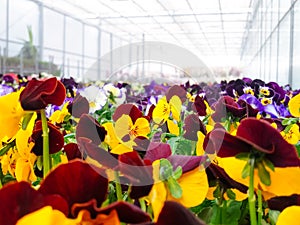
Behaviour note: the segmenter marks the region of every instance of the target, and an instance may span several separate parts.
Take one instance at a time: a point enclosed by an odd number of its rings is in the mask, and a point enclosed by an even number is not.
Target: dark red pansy
[[[130,197],[133,199],[138,199],[142,197],[147,196],[150,192],[153,184],[152,171],[153,169],[151,163],[148,161],[144,161],[140,158],[139,154],[135,151],[131,152],[125,153],[119,156],[119,166],[120,172],[130,180],[130,183],[132,188],[130,193]]]
[[[109,152],[98,146],[89,139],[84,137],[80,137],[79,139],[78,137],[78,143],[80,151],[83,155],[86,155],[95,160],[103,166],[107,168],[113,169],[118,166],[118,159],[116,158],[111,154]]]
[[[73,215],[77,215],[80,211],[85,209],[89,211],[91,214],[91,216],[95,217],[100,214],[103,214],[108,215],[111,211],[116,210],[120,222],[122,222],[130,224],[138,224],[150,221],[150,217],[147,213],[143,211],[138,207],[132,204],[125,202],[121,201],[115,202],[105,207],[100,207],[102,208],[97,207],[96,202],[94,199],[85,204],[79,205],[75,204],[72,208],[72,213]]]
[[[82,114],[88,114],[89,112],[89,104],[88,100],[84,97],[83,97],[79,94],[77,94],[74,99],[73,102],[68,105],[67,108],[69,112],[72,116],[76,118],[80,118]]]
[[[246,112],[246,108],[239,105],[232,97],[228,96],[221,96],[214,106],[215,111],[212,115],[213,120],[216,122],[221,122],[223,117],[224,118],[226,117],[228,112],[229,112],[235,117],[241,118],[241,117],[245,116]]]
[[[300,160],[298,157],[295,147],[287,142],[282,136],[278,130],[274,128],[267,122],[263,120],[259,120],[255,118],[247,118],[242,121],[237,129],[237,133],[236,136],[231,135],[224,130],[219,128],[215,129],[208,134],[205,138],[204,145],[204,149],[208,148],[211,152],[212,144],[214,149],[220,157],[229,157],[234,156],[242,152],[249,152],[254,149],[260,152],[265,153],[265,157],[271,161],[277,167],[300,166]]]
[[[49,131],[49,150],[50,154],[52,154],[56,153],[62,149],[64,145],[64,138],[62,134],[56,126],[49,122],[47,122]],[[31,140],[35,143],[34,147],[32,148],[32,152],[36,154],[38,156],[42,155],[43,145],[43,138],[42,134],[43,134],[42,128],[42,124],[41,120],[38,120],[35,125],[33,132],[31,136]]]
[[[184,132],[183,137],[190,140],[195,141],[199,140],[198,139],[197,132],[200,131],[205,135],[206,135],[206,130],[204,125],[197,115],[193,114],[191,114],[186,117],[184,121]]]
[[[108,186],[108,181],[105,177],[105,171],[101,169],[87,163],[81,160],[75,160],[68,162],[70,163],[60,165],[47,175],[45,179],[41,183],[39,190],[39,192],[45,195],[50,195],[52,194],[59,195],[67,201],[70,211],[73,204],[78,204],[85,203],[91,200],[91,199],[95,199],[97,203],[97,206],[102,206],[101,205],[106,198]]]
[[[182,172],[184,173],[192,170],[197,167],[201,164],[206,162],[206,156],[198,156],[178,155],[172,155],[172,152],[169,144],[163,143],[159,143],[151,142],[147,151],[144,157],[144,160],[148,160],[152,163],[156,160],[164,158],[168,160],[169,160],[175,170],[178,166],[182,166]]]
[[[40,81],[34,78],[28,82],[27,86],[23,90],[20,95],[20,99],[21,105],[24,110],[40,110],[45,108],[48,104],[61,105],[65,99],[66,95],[66,90],[63,84],[54,77],[41,81]]]
[[[186,98],[187,93],[185,89],[178,85],[174,85],[168,89],[166,93],[166,101],[167,99],[168,103],[173,96],[178,96],[183,104],[184,101],[185,103],[187,96]]]
[[[205,225],[205,223],[195,216],[191,211],[180,204],[176,202],[172,201],[166,201],[158,217],[158,219],[155,225],[171,225],[169,224],[176,225],[184,225],[182,224],[191,225]]]
[[[47,205],[51,206],[55,209],[59,210],[66,214],[68,213],[68,209],[66,201],[62,198],[58,196],[45,196],[33,188],[32,188],[30,184],[26,182],[19,182],[17,183],[13,183],[5,185],[4,187],[0,189],[0,197],[1,201],[0,208],[0,224],[11,225],[15,225],[19,219],[25,215],[35,211]]]
[[[296,194],[294,194],[290,196],[280,196],[274,197],[268,200],[267,203],[269,208],[273,210],[283,211],[286,208],[290,206],[296,205],[300,206],[300,195]]]
[[[66,153],[68,160],[69,161],[70,161],[77,158],[82,160],[83,156],[79,149],[78,145],[75,143],[69,143],[67,144],[63,147],[63,151]]]
[[[234,188],[242,192],[243,193],[247,193],[248,187],[234,180],[226,173],[224,169],[213,163],[211,163],[206,169],[206,171],[209,182],[216,183],[217,180],[224,188]]]
[[[112,117],[114,121],[116,121],[124,114],[129,115],[133,123],[139,118],[143,117],[143,113],[138,109],[138,107],[133,104],[123,104],[119,106],[118,106],[115,111]]]
[[[165,158],[166,158],[172,155],[172,151],[170,145],[166,143],[156,142],[151,142],[149,145],[148,149],[144,157],[144,159],[146,159],[152,162],[153,162],[158,159]]]
[[[107,132],[104,127],[100,125],[96,119],[90,115],[86,114],[83,114],[80,118],[80,119],[76,128],[76,137],[77,141],[80,137],[85,137],[91,140],[97,145],[99,145],[105,138],[105,134],[106,136]]]
[[[197,95],[193,104],[192,107],[193,110],[198,113],[199,116],[206,116],[206,110],[207,108],[203,98],[198,95]]]

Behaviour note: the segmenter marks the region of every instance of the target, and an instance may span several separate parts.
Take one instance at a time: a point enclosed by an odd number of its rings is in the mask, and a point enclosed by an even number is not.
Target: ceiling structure
[[[134,41],[141,40],[144,34],[145,41],[163,41],[178,45],[191,51],[205,60],[211,65],[215,63],[227,65],[238,65],[244,40],[247,34],[249,25],[253,14],[253,0],[179,0],[89,0],[85,1],[79,0],[41,0],[44,4],[77,17],[88,22],[96,25],[100,25],[101,28],[125,39]]]

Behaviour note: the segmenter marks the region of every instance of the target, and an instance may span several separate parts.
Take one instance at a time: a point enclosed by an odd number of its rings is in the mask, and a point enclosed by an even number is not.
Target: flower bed
[[[300,94],[287,86],[281,87],[274,82],[266,83],[260,80],[242,79],[212,84],[180,84],[170,86],[153,82],[146,86],[124,83],[113,84],[107,83],[78,84],[72,78],[59,80],[55,77],[36,79],[19,77],[7,74],[2,79],[0,103],[0,149],[1,168],[0,173],[0,224],[12,225],[39,224],[155,224],[159,225],[206,224],[294,224],[299,221],[300,205],[300,178],[299,140]]]

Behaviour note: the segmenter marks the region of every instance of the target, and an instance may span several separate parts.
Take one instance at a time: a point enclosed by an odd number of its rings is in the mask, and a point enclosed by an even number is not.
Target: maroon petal
[[[76,203],[83,203],[87,202],[92,199],[96,200],[99,207],[102,204],[106,197],[108,186],[108,180],[104,176],[104,170],[100,169],[88,164],[83,161],[79,160],[75,160],[65,164],[60,165],[47,175],[45,179],[43,180],[39,189],[39,192],[45,195],[56,194],[62,196],[68,203],[69,209],[71,209],[72,205]]]
[[[78,139],[78,143],[80,150],[84,156],[86,153],[86,155],[95,160],[103,166],[107,168],[109,168],[114,169],[117,165],[118,167],[118,160],[112,155],[107,151],[99,147],[91,141],[91,140],[87,138],[82,137]]]
[[[185,132],[183,136],[184,137],[187,139],[194,141],[197,141],[198,139],[197,132],[200,131],[204,134],[206,134],[206,130],[204,125],[197,115],[193,114],[187,116],[184,122],[184,130]]]
[[[237,182],[230,177],[229,176],[225,171],[224,169],[215,164],[211,163],[206,169],[206,171],[209,181],[214,181],[218,180],[225,188],[233,188],[237,189],[243,193],[247,193],[248,187],[238,182]]]
[[[89,104],[88,100],[84,97],[83,97],[79,94],[77,94],[74,99],[72,103],[67,106],[68,110],[71,115],[76,118],[80,118],[82,114],[88,114],[89,112]]]
[[[30,81],[20,95],[20,99],[21,105],[24,110],[40,110],[45,108],[48,104],[61,105],[63,102],[66,96],[66,91],[64,85],[54,77],[55,78],[50,78],[46,80],[42,81],[37,80],[34,78]]]
[[[274,128],[266,121],[253,118],[248,118],[241,121],[237,131],[237,136],[242,140],[247,143],[251,145],[257,150],[266,153],[266,157],[277,167],[300,166],[300,160],[296,151],[296,148],[285,140],[284,139],[278,130]]]
[[[117,213],[120,221],[126,223],[135,224],[142,223],[150,221],[150,216],[138,207],[132,204],[123,201],[115,202],[103,208],[98,208],[95,200],[91,200],[85,204],[79,205],[75,204],[72,210],[72,215],[77,215],[81,210],[85,209],[89,211],[93,217],[95,217],[100,214],[104,214],[108,215],[111,211],[116,210]]]
[[[62,149],[64,145],[64,138],[62,134],[56,126],[49,122],[48,121],[49,137],[49,148],[50,154],[52,154],[56,153]],[[42,155],[43,147],[43,139],[42,135],[43,133],[42,128],[42,124],[41,120],[40,120],[36,122],[31,138],[32,140],[35,144],[33,148],[32,147],[32,152],[36,154],[37,156]]]
[[[205,225],[205,223],[196,217],[191,211],[180,204],[176,202],[170,201],[166,201],[164,205],[156,223],[154,224],[159,225],[171,225],[169,224],[176,225],[181,225],[185,224],[188,225]]]
[[[203,156],[196,156],[178,155],[172,155],[167,158],[171,163],[172,164],[174,169],[175,169],[179,166],[183,167],[182,168],[182,172],[185,173],[194,169],[204,163],[205,163],[207,158]]]
[[[166,143],[156,142],[151,142],[148,147],[148,149],[145,156],[144,155],[144,160],[148,160],[151,162],[153,162],[158,159],[165,158],[169,157],[172,153],[170,145]]]
[[[195,99],[195,102],[193,103],[193,107],[192,105],[194,111],[197,112],[199,116],[206,116],[206,108],[207,108],[203,98],[201,98],[198,94]]]
[[[126,153],[119,156],[120,165],[119,166],[121,173],[129,179],[132,186],[132,190],[130,193],[130,197],[134,199],[137,199],[144,196],[147,196],[150,192],[153,184],[152,171],[153,170],[151,165],[147,165],[140,157],[136,151]]]
[[[237,155],[238,153],[245,152],[250,152],[251,146],[252,145],[248,144],[242,140],[235,136],[233,136],[228,133],[224,130],[224,129],[218,128],[210,132],[205,138],[204,144],[204,148],[207,153],[213,153],[212,150],[217,153],[218,156],[223,157],[229,157]],[[208,150],[209,152],[206,151]]]
[[[180,99],[182,103],[186,101],[186,96],[187,94],[186,90],[178,85],[174,85],[168,89],[166,95],[166,101],[167,99],[168,103],[173,96],[178,96]]]
[[[300,195],[294,194],[295,195],[287,196],[280,196],[272,198],[267,201],[268,205],[269,208],[273,210],[283,211],[286,208],[290,206],[296,205],[300,206]]]
[[[5,186],[0,190],[0,197],[1,201],[0,208],[0,224],[10,225],[14,225],[20,218],[43,207],[47,205],[51,205],[54,209],[63,209],[63,213],[66,211],[62,208],[66,203],[63,199],[58,197],[50,196],[50,198],[53,197],[51,201],[47,200],[49,199],[31,187],[29,183],[25,182],[20,182],[18,183],[12,183]]]
[[[76,137],[77,141],[80,137],[85,137],[91,140],[97,145],[99,145],[104,139],[107,132],[104,127],[100,125],[96,119],[90,115],[86,114],[83,114],[80,118],[79,122],[76,128]]]
[[[118,106],[115,111],[112,117],[114,121],[116,121],[124,114],[129,115],[131,117],[133,124],[139,118],[143,116],[142,112],[133,104],[123,104],[119,106]]]
[[[81,153],[77,144],[75,143],[70,143],[64,146],[64,151],[66,154],[69,161],[70,161],[77,158],[80,159],[84,158],[83,157]]]

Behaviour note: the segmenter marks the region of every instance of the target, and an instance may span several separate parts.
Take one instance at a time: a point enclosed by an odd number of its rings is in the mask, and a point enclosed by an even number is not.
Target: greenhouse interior
[[[86,0],[0,0],[0,221],[0,225],[189,225],[297,225],[300,218],[300,0]]]

